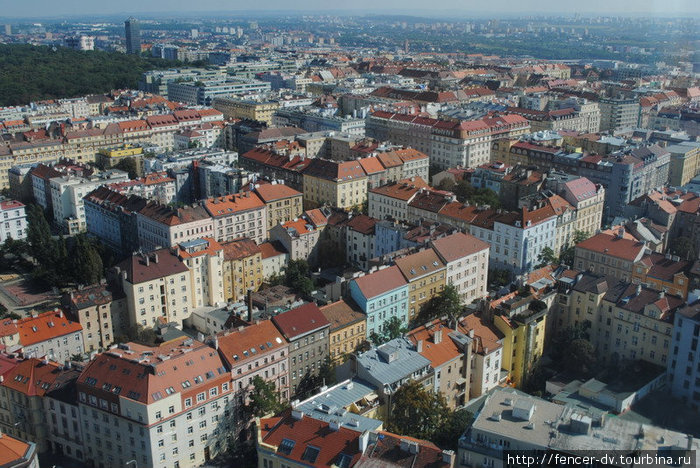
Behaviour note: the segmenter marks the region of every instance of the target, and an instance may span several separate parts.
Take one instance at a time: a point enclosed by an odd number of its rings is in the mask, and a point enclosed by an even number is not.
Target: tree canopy
[[[500,208],[501,204],[498,194],[492,190],[487,188],[476,188],[466,181],[459,181],[453,188],[454,193],[461,202],[467,201],[473,205],[488,205],[492,208]]]
[[[444,397],[439,393],[426,392],[420,383],[413,381],[402,386],[393,396],[393,406],[388,426],[389,431],[398,433],[417,438],[432,440],[450,418],[450,412]]]
[[[463,308],[461,303],[461,299],[457,290],[454,285],[448,283],[445,288],[427,302],[424,307],[419,316],[419,321],[424,322],[443,316],[447,316],[451,324],[450,326],[455,326],[456,321],[462,313]]]
[[[268,382],[256,374],[252,382],[253,388],[249,394],[250,401],[247,406],[247,411],[250,415],[260,417],[270,413],[275,414],[283,410],[285,406],[281,400],[279,392],[277,391],[273,382]]]
[[[392,317],[384,323],[381,333],[371,332],[370,335],[370,340],[375,346],[379,346],[391,340],[404,335],[409,330],[398,317]]]
[[[291,260],[285,269],[285,284],[300,294],[308,295],[314,290],[314,283],[310,276],[310,269],[307,261],[303,259]]]
[[[109,92],[113,89],[136,88],[143,72],[155,69],[161,69],[182,66],[180,62],[107,51],[77,51],[69,48],[59,47],[37,46],[26,44],[0,44],[0,106],[18,105],[44,99],[64,98]]]
[[[125,157],[118,162],[114,167],[114,168],[122,170],[128,173],[129,179],[135,179],[139,177],[138,171],[138,167],[137,163],[135,159],[131,157]]]

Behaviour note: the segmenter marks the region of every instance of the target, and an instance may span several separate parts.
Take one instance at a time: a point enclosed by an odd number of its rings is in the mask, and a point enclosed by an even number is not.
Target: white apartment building
[[[86,222],[83,198],[100,185],[111,182],[128,181],[128,174],[120,170],[113,169],[89,178],[69,176],[63,176],[50,179],[51,201],[53,212],[53,222],[69,234],[73,235],[86,230]]]
[[[214,236],[217,241],[224,242],[243,237],[247,237],[261,243],[266,239],[267,229],[266,204],[253,192],[245,192],[222,197],[216,197],[208,199],[204,202],[204,206],[214,220]]]
[[[161,248],[172,247],[180,243],[190,241],[204,237],[214,237],[214,221],[205,208],[199,205],[187,206],[175,209],[169,206],[154,202],[150,202],[137,213],[137,227],[139,246],[148,251]]]
[[[454,285],[464,304],[468,304],[478,299],[485,297],[487,293],[487,282],[489,255],[489,244],[471,235],[458,232],[432,241],[432,247],[446,265],[446,283]]]
[[[78,404],[83,427],[85,456],[101,468],[122,468],[128,463],[144,468],[178,467],[183,468],[200,466],[226,449],[233,423],[233,402],[231,379],[217,351],[187,337],[152,347],[130,343],[119,346],[99,355],[87,365],[77,382]]]
[[[405,221],[408,217],[408,205],[422,188],[428,188],[428,184],[420,177],[402,179],[402,180],[368,190],[368,214],[373,217],[382,220],[388,217],[400,221]]]
[[[543,248],[548,247],[554,250],[556,246],[556,237],[557,217],[550,205],[533,211],[523,208],[521,212],[513,212],[495,215],[492,210],[487,210],[477,216],[469,227],[470,233],[474,236],[490,244],[491,248],[489,255],[491,267],[508,269],[517,274],[522,274],[533,269],[538,262],[538,258]]]
[[[7,199],[0,201],[0,243],[4,243],[9,238],[16,240],[26,239],[27,233],[27,222],[25,205],[19,201]]]
[[[190,272],[186,264],[168,248],[145,254],[136,254],[123,261],[116,267],[126,299],[130,325],[153,326],[160,317],[164,317],[167,322],[180,322],[190,316],[192,309],[192,285]]]
[[[223,280],[223,266],[224,254],[223,247],[217,242],[210,238],[189,241],[179,244],[177,254],[189,269],[190,283],[189,291],[191,298],[192,309],[207,306],[214,306],[226,302],[224,293]]]

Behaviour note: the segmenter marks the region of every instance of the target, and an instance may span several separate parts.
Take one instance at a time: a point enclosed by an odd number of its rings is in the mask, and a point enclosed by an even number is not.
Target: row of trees
[[[30,205],[27,210],[28,229],[26,242],[20,241],[14,241],[14,254],[27,254],[34,258],[36,264],[32,273],[33,277],[50,285],[62,287],[72,284],[93,284],[99,282],[104,276],[103,260],[101,254],[102,246],[83,234],[68,240],[61,236],[57,238],[52,236],[50,227],[40,206]],[[108,254],[103,251],[103,256]]]
[[[157,58],[103,51],[81,51],[60,47],[35,46],[27,44],[0,44],[0,106],[27,104],[31,101],[45,99],[64,98],[109,92],[113,89],[136,88],[143,72],[155,69],[162,69],[183,65],[179,62],[166,60]]]

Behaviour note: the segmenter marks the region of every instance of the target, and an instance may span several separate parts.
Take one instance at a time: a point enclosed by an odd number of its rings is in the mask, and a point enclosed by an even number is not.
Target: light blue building
[[[700,339],[700,301],[696,300],[691,304],[686,306],[677,311],[675,315],[671,346],[672,355],[667,364],[668,383],[672,394],[696,409],[700,406],[700,357],[699,345]]]
[[[350,282],[350,290],[351,296],[367,316],[367,337],[369,338],[372,332],[381,333],[385,323],[393,317],[398,317],[403,325],[408,325],[408,284],[397,266],[390,266],[355,279]]]

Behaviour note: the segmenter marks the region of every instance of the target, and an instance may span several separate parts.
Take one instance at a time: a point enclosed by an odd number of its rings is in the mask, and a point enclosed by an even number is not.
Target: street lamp
[[[134,465],[134,468],[138,468],[137,460],[133,459],[128,461],[125,464],[125,466],[132,464]]]

